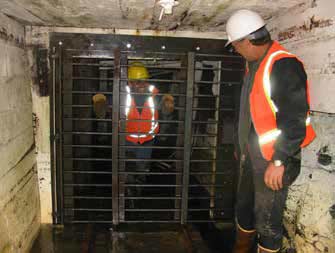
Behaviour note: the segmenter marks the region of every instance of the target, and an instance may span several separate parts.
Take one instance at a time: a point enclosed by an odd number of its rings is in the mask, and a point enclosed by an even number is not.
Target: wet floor
[[[119,228],[116,232],[106,226],[96,225],[83,225],[60,227],[54,227],[50,225],[43,225],[39,236],[33,246],[31,253],[74,253],[78,252],[83,253],[141,253],[220,253],[230,252],[232,237],[232,228],[220,230],[213,228],[209,229],[208,225],[183,227],[171,225],[133,225]]]

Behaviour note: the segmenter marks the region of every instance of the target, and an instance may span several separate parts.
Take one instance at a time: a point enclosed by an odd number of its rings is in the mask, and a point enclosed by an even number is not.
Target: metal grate
[[[232,55],[198,54],[193,52],[179,53],[120,51],[119,49],[102,51],[78,50],[66,48],[58,48],[53,59],[54,93],[54,161],[56,167],[54,208],[57,212],[57,222],[62,223],[107,223],[115,225],[121,223],[179,223],[225,221],[232,220],[234,188],[234,169],[232,128],[235,115],[234,98],[243,70],[241,59]],[[158,88],[158,100],[167,93],[173,95],[175,102],[175,111],[169,115],[161,112],[159,118],[160,130],[154,141],[140,146],[129,144],[126,140],[125,117],[127,74],[127,68],[133,61],[139,61],[145,64],[150,73],[149,82]],[[98,93],[103,93],[107,98],[108,110],[103,118],[99,118],[94,114],[92,96]],[[135,149],[152,150],[150,158],[136,157],[134,153]],[[138,169],[140,163],[145,164],[142,170]]]

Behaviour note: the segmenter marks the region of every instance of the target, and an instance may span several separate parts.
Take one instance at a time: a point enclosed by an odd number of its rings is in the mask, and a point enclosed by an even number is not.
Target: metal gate
[[[71,45],[67,46],[63,42],[53,47],[52,65],[53,69],[53,118],[52,122],[53,140],[53,159],[54,169],[53,192],[55,223],[106,223],[116,225],[120,223],[182,223],[224,221],[231,221],[233,214],[235,162],[233,158],[233,121],[235,117],[234,94],[239,90],[238,86],[243,70],[241,57],[228,54],[197,53],[190,51],[174,52],[141,50],[133,51],[115,47],[111,50],[103,50],[92,49],[92,42],[84,49]],[[128,134],[125,128],[127,119],[125,113],[126,102],[127,68],[134,62],[142,62],[150,72],[150,79],[146,80],[158,88],[157,101],[166,94],[171,94],[174,98],[175,107],[173,113],[160,112],[159,122],[160,130],[152,143],[141,145],[132,145],[124,139]],[[101,115],[95,115],[92,97],[97,94],[103,94],[106,98],[107,109]],[[151,157],[135,157],[136,149],[151,150]]]

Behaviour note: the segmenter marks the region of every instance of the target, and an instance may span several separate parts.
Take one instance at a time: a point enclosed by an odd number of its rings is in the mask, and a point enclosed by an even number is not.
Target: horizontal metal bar
[[[136,199],[147,200],[170,200],[181,199],[181,197],[119,197],[119,199],[132,200]],[[105,200],[112,199],[112,197],[106,197],[88,196],[64,196],[65,199],[78,199],[95,200]],[[203,199],[205,199],[204,197]]]
[[[73,55],[72,58],[75,59],[96,59],[109,60],[113,60],[114,58],[114,57],[106,55],[101,55],[95,54],[93,53],[106,52],[108,54],[109,52],[105,50],[92,50],[88,51],[82,50],[77,50],[87,53],[92,53],[88,55]]]
[[[95,209],[91,208],[64,208],[64,210],[79,211],[97,212],[112,212],[113,209],[109,209],[93,208]]]
[[[71,187],[69,186],[74,187],[112,187],[112,184],[69,184],[65,183],[64,186],[67,187],[65,186]]]
[[[222,211],[226,209],[222,208],[217,208],[213,207],[213,208],[211,207],[207,207],[209,208],[192,208],[194,209],[190,208],[187,210],[195,212],[198,211],[211,211],[209,210],[216,211]]]
[[[63,90],[62,93],[65,94],[84,94],[89,95],[99,93],[107,95],[112,95],[113,93],[114,92],[102,91],[86,91],[70,90]]]
[[[181,197],[123,197],[123,199],[130,200],[138,199],[143,200],[172,200],[181,199]]]
[[[112,132],[90,132],[74,131],[63,131],[62,134],[64,135],[68,134],[79,135],[107,135],[111,136],[112,134]]]
[[[186,95],[187,94],[178,93],[174,93],[172,94],[170,93],[168,94],[174,97],[185,97]],[[152,95],[152,93],[138,93],[132,92],[132,95]],[[159,96],[163,96],[167,94],[165,93],[157,93],[154,95]],[[124,91],[123,93],[121,90],[120,94],[126,94],[128,93]]]
[[[215,171],[217,172],[190,172],[190,175],[214,175],[212,174],[219,175],[231,175],[231,173],[225,172],[219,172]]]
[[[214,68],[206,67],[203,67],[199,68],[195,68],[195,70],[206,70],[221,71],[219,70],[224,71],[243,71],[243,72],[246,70],[239,68],[223,68],[225,67],[219,68]]]
[[[140,162],[140,161],[147,162],[182,162],[185,160],[181,159],[151,159],[129,158],[128,159],[124,158],[120,158],[119,160],[121,161]],[[212,162],[217,161],[214,159],[210,159],[196,160],[192,159],[189,161],[194,162]]]
[[[183,173],[179,172],[132,172],[124,171],[120,171],[119,174],[128,175],[180,175]]]
[[[217,134],[193,134],[192,137],[217,137]]]
[[[179,120],[155,120],[155,122],[164,123],[182,123],[185,121]],[[119,121],[124,122],[152,122],[152,120],[134,120],[122,119]]]
[[[90,77],[78,76],[74,76],[70,79],[75,80],[91,80],[106,81],[112,81],[115,79],[111,78],[107,78],[95,77]]]
[[[152,107],[146,106],[136,106],[137,109],[151,108]],[[174,107],[175,110],[179,110],[182,111],[186,109],[183,107]],[[120,107],[126,107],[126,105],[120,105]]]
[[[64,170],[64,173],[71,174],[112,174],[112,171],[86,171],[70,170]]]
[[[120,148],[135,149],[144,149],[148,148],[153,149],[176,149],[174,150],[180,149],[184,149],[184,147],[168,146],[131,146],[127,145],[129,146],[119,146]],[[71,144],[73,145],[67,144],[62,145],[65,147],[74,148],[101,148],[112,149],[112,146],[106,145],[87,145]],[[211,147],[205,147],[201,149],[205,149],[211,149]],[[194,149],[200,149],[200,148],[195,147]]]
[[[79,148],[97,148],[112,149],[112,146],[106,145],[80,145],[76,144],[78,145],[72,144],[74,145],[64,144],[63,147]]]
[[[127,224],[134,223],[132,224],[137,223],[178,223],[181,221],[177,220],[137,220],[139,221],[133,220],[129,220],[125,221],[119,221],[119,223],[123,223],[124,224],[129,223]],[[112,221],[105,220],[105,221],[96,220],[71,220],[73,221],[68,221],[68,223],[73,224],[85,224],[89,223],[104,224],[111,224],[114,222]]]
[[[73,221],[68,221],[65,223],[76,224],[93,224],[91,223],[95,224],[93,223],[100,224],[112,224],[113,222],[112,220],[108,221],[110,220],[71,220]]]
[[[87,158],[71,157],[64,157],[64,160],[68,160],[81,161],[112,161],[112,159],[110,158]]]
[[[137,106],[135,107],[139,109],[150,108],[151,110],[151,107],[149,106]],[[180,107],[176,106],[175,108],[174,106],[174,109],[179,110],[185,110],[185,108],[184,107]],[[128,107],[125,105],[120,105],[120,107]]]
[[[107,122],[112,122],[112,119],[106,119],[90,118],[79,118],[67,117],[63,117],[63,120],[67,120],[80,121],[96,121],[100,122],[98,121]]]
[[[105,197],[89,196],[66,196],[65,194],[64,198],[67,199],[80,199],[95,200],[103,200],[112,199],[112,197]]]
[[[186,67],[182,67],[170,66],[160,66],[156,65],[158,66],[154,65],[146,65],[144,66],[148,69],[161,69],[165,70],[165,69],[169,70],[172,69],[177,69],[179,70],[183,69],[187,69]],[[126,64],[128,65],[120,65],[120,67],[128,67],[133,65],[130,64]]]
[[[112,67],[114,66],[114,62],[113,65],[105,63],[72,63],[72,66],[90,66],[105,67]]]
[[[124,184],[124,186],[129,187],[156,187],[163,188],[167,187],[165,188],[172,187],[182,187],[182,185],[178,184]]]
[[[145,148],[150,149],[168,149],[179,150],[183,150],[184,148],[185,147],[171,146],[145,146],[141,145],[135,146],[123,145],[125,146],[119,146],[119,148],[134,149],[147,149]]]
[[[157,133],[159,134],[155,134],[155,136],[171,136],[169,137],[178,136],[182,136],[185,134],[167,134]],[[119,132],[119,135],[123,135],[136,134],[145,134],[147,133],[137,132]]]
[[[184,185],[176,184],[124,184],[125,186],[130,187],[163,187],[181,187]],[[229,183],[224,183],[226,184],[191,184],[188,186],[194,188],[199,187],[216,187],[220,188],[225,186]]]
[[[157,224],[164,223],[180,223],[180,219],[176,220],[172,219],[170,220],[128,220],[120,221],[120,223],[127,224],[146,223],[159,223]]]
[[[167,83],[171,84],[182,83],[186,83],[186,80],[175,80],[159,79],[139,79],[137,80],[145,81],[151,83],[151,82],[154,83]],[[124,81],[133,81],[130,79],[126,78],[122,78],[119,80]]]
[[[148,171],[142,172],[122,171],[118,173],[120,174],[129,175],[163,175],[161,176],[168,175],[179,175],[183,173],[179,172],[146,172]],[[64,173],[73,174],[112,174],[112,172],[110,171],[89,171],[69,170],[64,170]],[[211,175],[214,173],[212,172],[190,172],[191,175]],[[229,175],[232,173],[226,172],[216,172],[213,174],[218,175]]]
[[[227,221],[227,219],[213,219],[209,220],[188,220],[189,223],[216,223],[220,222],[221,223]]]
[[[220,109],[218,108],[205,108],[193,107],[192,110],[195,111],[216,111]]]
[[[156,55],[154,54],[160,55],[164,55],[181,56],[185,56],[188,54],[184,53],[177,53],[169,52],[153,51],[146,51],[142,53],[145,55]],[[152,57],[151,58],[145,57],[139,57],[135,58],[135,57],[133,58],[128,58],[130,59],[134,59],[143,60],[147,59],[152,60],[157,59]],[[125,50],[120,52],[122,53],[120,54],[130,54],[135,53],[133,54],[137,54],[139,53],[135,51],[131,51]]]
[[[78,108],[87,108],[89,109],[93,108],[93,105],[87,105],[89,104],[85,105],[71,104],[64,104],[61,106],[65,107]],[[105,106],[108,108],[112,108],[112,106],[110,105]]]
[[[213,124],[217,124],[220,122],[216,120],[204,121],[198,121],[194,120],[196,121],[192,121],[192,123],[202,123]]]
[[[197,98],[202,97],[213,98],[217,98],[220,96],[216,95],[205,95],[197,94],[192,97]]]
[[[180,223],[180,219],[173,219],[169,220],[126,220],[120,221],[120,223],[125,224],[129,224],[148,223],[162,223],[160,224],[169,223]],[[227,219],[215,219],[201,220],[197,220],[191,219],[193,220],[188,220],[189,223],[205,223],[220,222],[220,224],[224,223],[228,227],[233,227],[235,223],[229,222],[227,222]],[[71,221],[67,221],[67,223],[74,224],[85,224],[89,223],[104,224],[112,224],[113,222],[114,221],[102,220],[73,220]]]
[[[134,209],[126,208],[123,210],[130,212],[168,212],[179,211],[182,209],[171,209],[173,208],[169,209]]]
[[[130,161],[134,162],[138,161],[149,162],[181,162],[184,160],[178,159],[134,159],[122,159],[121,157],[120,161]],[[110,158],[90,158],[84,157],[86,158],[74,157],[64,157],[64,160],[86,161],[112,161],[112,159]],[[194,162],[211,162],[220,161],[216,159],[202,159],[200,160],[192,159],[189,161]],[[221,163],[222,162],[232,162],[232,160],[220,160]]]

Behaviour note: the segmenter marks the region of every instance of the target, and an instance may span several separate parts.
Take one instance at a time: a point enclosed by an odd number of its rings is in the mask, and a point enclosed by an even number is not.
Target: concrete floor
[[[60,227],[56,227],[49,225],[43,225],[40,233],[30,253],[74,253],[78,252],[83,253],[88,253],[92,252],[99,253],[159,253],[219,253],[229,252],[229,248],[231,243],[231,233],[226,231],[215,235],[221,238],[216,238],[206,232],[206,236],[202,236],[200,232],[201,228],[189,227],[186,230],[179,227],[169,225],[165,226],[146,226],[132,225],[131,227],[121,228],[118,232],[114,232],[105,226],[87,225]],[[226,235],[227,239],[223,241],[221,237]],[[210,242],[207,237],[211,237],[210,240],[218,240]],[[210,245],[211,249],[207,246]]]

